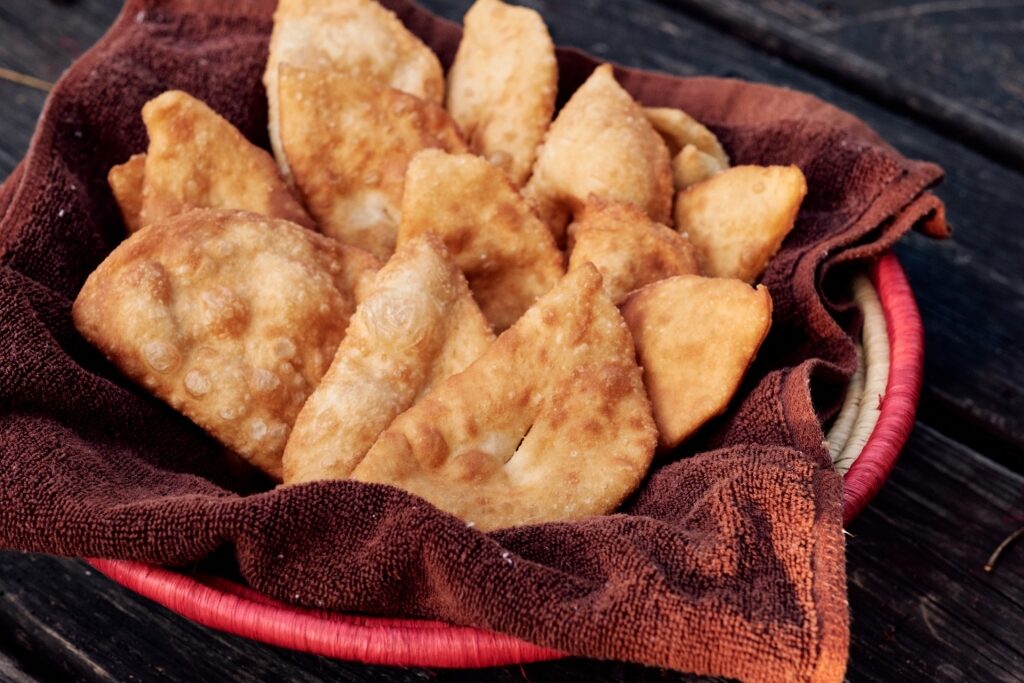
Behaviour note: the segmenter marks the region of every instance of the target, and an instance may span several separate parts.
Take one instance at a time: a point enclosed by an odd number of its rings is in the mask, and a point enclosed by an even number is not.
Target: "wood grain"
[[[1024,168],[1024,46],[1019,39],[1024,26],[1024,3],[1012,0],[951,0],[943,2],[922,2],[913,0],[853,2],[810,2],[802,0],[775,0],[766,3],[747,0],[667,0],[670,4],[786,59],[913,118],[1017,168]]]

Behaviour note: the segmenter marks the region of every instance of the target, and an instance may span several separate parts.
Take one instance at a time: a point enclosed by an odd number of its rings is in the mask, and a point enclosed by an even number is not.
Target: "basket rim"
[[[565,653],[532,644],[509,635],[434,621],[362,616],[300,608],[282,603],[224,578],[182,574],[174,569],[131,561],[87,558],[86,562],[115,582],[199,624],[258,641],[312,654],[367,664],[448,668],[475,668],[544,661],[566,657]],[[870,276],[883,306],[891,355],[886,391],[880,398],[880,416],[859,457],[844,477],[843,506],[845,524],[857,516],[879,490],[893,468],[913,426],[922,381],[923,363],[923,329],[913,292],[897,258],[890,250],[873,263]]]

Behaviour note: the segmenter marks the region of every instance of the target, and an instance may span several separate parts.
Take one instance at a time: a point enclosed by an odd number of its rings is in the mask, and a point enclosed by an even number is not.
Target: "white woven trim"
[[[857,372],[848,390],[847,397],[839,417],[829,434],[828,440],[835,469],[843,475],[847,472],[859,456],[879,419],[881,401],[887,387],[890,363],[890,346],[886,321],[877,292],[869,278],[863,275],[856,275],[853,281],[854,300],[862,311],[864,322],[862,333],[862,348],[858,350],[859,361],[857,366],[864,368],[862,381],[857,383]],[[849,420],[844,414],[851,405],[857,406],[849,409],[854,415],[851,426],[842,425],[843,431],[836,431],[844,417]]]

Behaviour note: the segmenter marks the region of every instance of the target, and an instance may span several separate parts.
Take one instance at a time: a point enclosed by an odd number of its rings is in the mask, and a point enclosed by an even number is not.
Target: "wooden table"
[[[1024,197],[1024,2],[807,1],[681,0],[527,0],[547,18],[557,42],[578,46],[613,61],[686,75],[713,74],[784,85],[812,92],[865,119],[908,156],[935,160],[949,173],[941,191],[957,234],[952,242],[938,243],[913,235],[896,248],[918,296],[927,332],[926,382],[917,426],[892,477],[876,501],[849,527],[848,564],[852,628],[849,680],[951,681],[1024,680],[1024,542],[1010,547],[991,574],[982,569],[990,552],[1024,521],[1024,240],[1021,225]],[[205,629],[124,590],[78,561],[0,552],[0,680],[384,680],[476,679],[531,680],[680,679],[677,674],[643,667],[577,660],[467,672],[367,667],[284,651]],[[119,10],[117,0],[4,0],[0,5],[0,67],[50,81],[101,35]],[[46,94],[30,86],[0,81],[0,177],[6,176],[26,149]],[[429,9],[460,19],[470,0],[424,0]]]

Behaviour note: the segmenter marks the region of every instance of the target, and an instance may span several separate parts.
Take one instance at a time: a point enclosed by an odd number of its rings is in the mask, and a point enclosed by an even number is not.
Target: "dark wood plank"
[[[543,12],[558,43],[574,45],[625,64],[686,75],[705,74],[732,76],[785,85],[812,92],[864,118],[909,156],[936,160],[950,173],[940,193],[947,201],[957,232],[954,242],[942,244],[912,238],[898,250],[917,292],[925,320],[928,346],[925,403],[935,421],[968,436],[978,429],[985,434],[975,445],[1002,461],[1024,465],[1024,386],[1016,379],[1024,375],[1024,347],[1017,341],[1024,336],[1024,283],[1019,279],[1021,248],[1013,230],[1020,208],[1019,192],[1024,176],[890,111],[651,0],[601,3],[599,12],[591,3],[559,3],[541,0],[523,2]],[[23,151],[39,97],[14,86],[1,86],[16,97],[0,97],[0,175],[6,174]],[[5,1],[0,30],[6,35],[29,33],[37,37],[54,34],[51,28],[77,22],[34,23],[38,4],[31,0]],[[74,30],[101,34],[100,20],[114,17],[116,1],[88,0],[84,23]],[[471,0],[427,0],[424,5],[452,19],[460,19]],[[47,9],[65,20],[80,6]],[[13,63],[31,72],[28,61]],[[26,99],[19,104],[15,100],[19,91]],[[46,69],[33,73],[46,76]]]
[[[1019,39],[1024,23],[1024,3],[1012,0],[925,2],[917,0],[846,2],[803,0],[775,0],[761,3],[748,0],[666,0],[667,2],[789,60],[931,126],[938,131],[1019,168],[1024,167],[1024,46]]]
[[[1024,523],[1024,478],[919,424],[895,472],[878,497],[850,527],[848,542],[848,585],[853,621],[849,679],[854,680],[895,680],[908,681],[961,680],[1020,681],[1024,665],[1024,545],[1012,546],[990,574],[982,569],[990,553],[1008,533]]]
[[[78,0],[74,2],[12,1],[5,0],[0,7],[0,66],[50,82],[56,81],[67,66],[96,41],[113,21],[122,6],[118,0]],[[5,177],[25,152],[46,96],[44,92],[21,85],[0,81],[0,177]]]
[[[480,672],[452,672],[364,666],[284,650],[203,628],[111,582],[80,561],[0,551],[0,641],[14,644],[0,647],[39,667],[47,680],[71,679],[92,682],[135,680],[156,681],[328,681],[380,680],[384,681],[475,680]],[[701,680],[672,672],[626,664],[567,659],[560,662],[489,669],[486,678],[498,681],[529,681]]]
[[[35,683],[40,680],[26,671],[18,661],[10,658],[4,654],[2,645],[0,645],[0,680],[10,683]]]

